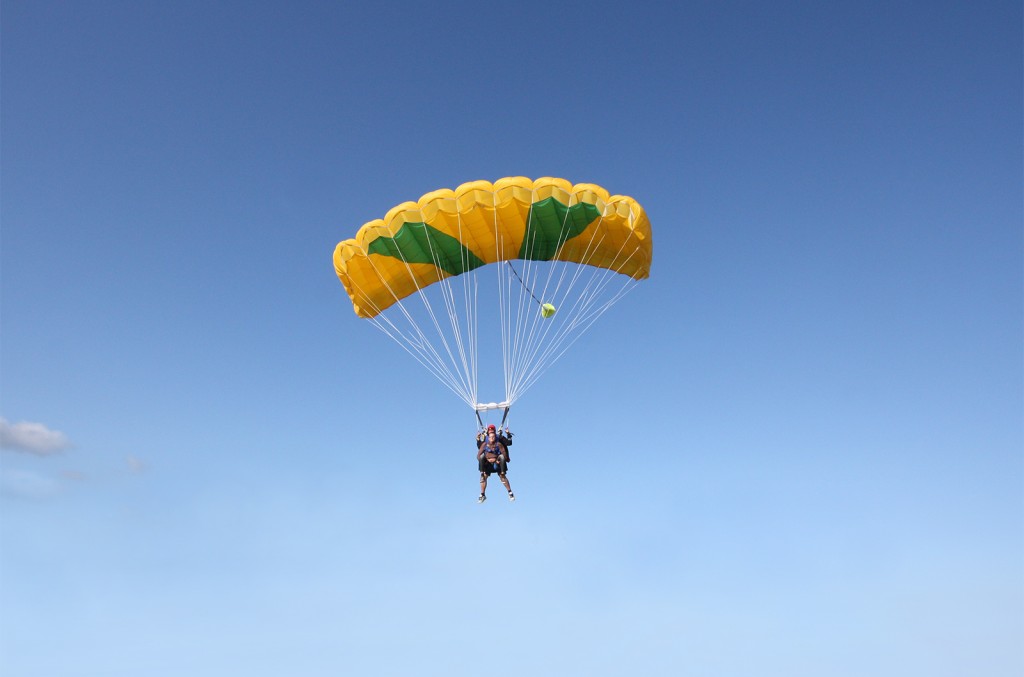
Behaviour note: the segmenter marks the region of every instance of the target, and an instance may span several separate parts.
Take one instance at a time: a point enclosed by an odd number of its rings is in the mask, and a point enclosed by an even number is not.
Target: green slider
[[[434,264],[450,275],[455,276],[483,266],[484,262],[455,238],[422,222],[403,224],[393,238],[379,237],[370,244],[368,253],[392,257],[410,263]],[[593,204],[579,203],[570,207],[552,197],[531,205],[531,217],[517,258],[522,259],[545,261],[553,259],[560,245],[582,233],[601,214]]]
[[[552,197],[531,205],[531,215],[526,235],[517,258],[544,261],[553,259],[560,245],[581,234],[601,214],[593,204],[581,203],[569,207]]]
[[[369,245],[368,253],[389,256],[410,263],[434,264],[452,277],[485,265],[485,263],[455,238],[424,223],[403,223],[393,238],[379,237]]]

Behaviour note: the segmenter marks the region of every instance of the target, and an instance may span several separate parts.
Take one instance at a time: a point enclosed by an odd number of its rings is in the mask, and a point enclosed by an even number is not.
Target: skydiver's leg
[[[499,474],[499,478],[502,483],[510,495],[512,494],[512,490],[509,482],[505,473],[504,472]]]
[[[487,481],[488,476],[486,472],[481,472],[480,477],[480,491],[481,495],[484,495],[486,491]]]

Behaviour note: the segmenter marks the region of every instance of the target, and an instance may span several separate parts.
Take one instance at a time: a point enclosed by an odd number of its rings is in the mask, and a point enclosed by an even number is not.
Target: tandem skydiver
[[[506,475],[507,471],[507,465],[510,460],[508,448],[512,442],[512,434],[506,429],[500,436],[495,425],[491,424],[487,428],[486,433],[477,434],[477,452],[478,468],[480,472],[480,494],[478,498],[478,503],[483,503],[486,499],[487,478],[496,471],[500,480],[506,489],[510,501],[516,501]]]

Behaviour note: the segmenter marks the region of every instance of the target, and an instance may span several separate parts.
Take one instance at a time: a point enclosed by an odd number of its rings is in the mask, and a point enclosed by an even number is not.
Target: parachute
[[[398,204],[383,217],[363,225],[354,238],[337,243],[333,267],[351,299],[355,315],[367,319],[402,347],[475,411],[508,408],[613,304],[649,275],[652,256],[651,226],[642,207],[632,197],[613,195],[595,184],[572,184],[566,179],[509,177],[493,182],[475,181],[425,194],[418,201]],[[502,402],[479,402],[479,363],[490,359],[485,349],[500,341],[505,393]]]

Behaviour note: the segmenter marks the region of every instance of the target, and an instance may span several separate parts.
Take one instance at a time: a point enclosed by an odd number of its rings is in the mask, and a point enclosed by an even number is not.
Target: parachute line
[[[556,179],[509,178],[495,184],[481,182],[425,195],[418,204],[400,205],[383,220],[367,223],[355,239],[340,242],[335,252],[335,269],[353,301],[354,310],[415,359],[435,378],[477,412],[503,407],[506,422],[510,406],[536,383],[602,315],[647,276],[651,259],[650,227],[642,208],[630,197],[610,196],[603,188]],[[479,363],[493,359],[481,345],[500,342],[504,398],[499,405],[480,403]],[[491,284],[497,285],[497,308],[492,307]],[[542,312],[549,302],[558,309],[555,314]],[[495,278],[485,268],[494,263]]]
[[[533,299],[538,305],[542,305],[542,302],[535,296],[530,288],[526,286],[522,279],[516,271],[514,267],[509,260],[504,261],[509,267],[516,278],[530,294]]]
[[[396,334],[406,340],[403,347],[408,346],[424,357],[425,363],[422,359],[420,364],[431,364],[430,371],[462,399],[472,406],[475,400],[473,390],[467,383],[463,376],[450,368],[434,347],[432,342],[426,337],[416,321],[395,292],[385,276],[381,273],[369,255],[367,259],[386,287],[395,298],[395,303],[411,328],[415,332],[416,338],[410,339],[394,325],[390,325],[396,330]],[[421,300],[434,326],[438,336],[453,367],[455,362],[444,333],[438,323],[427,295],[421,293],[417,295]],[[398,247],[398,252],[412,281],[421,292],[422,290],[402,250]],[[391,337],[396,338],[389,332],[384,332]],[[382,315],[377,315],[374,319],[382,318]]]

